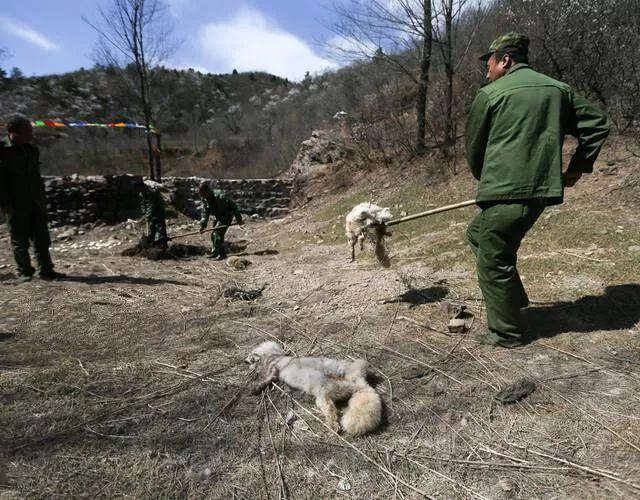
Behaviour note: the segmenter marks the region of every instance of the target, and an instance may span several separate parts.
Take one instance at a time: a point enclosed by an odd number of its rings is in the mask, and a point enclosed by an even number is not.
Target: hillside
[[[298,84],[263,72],[219,75],[203,74],[193,70],[155,69],[152,79],[152,95],[157,128],[162,132],[164,170],[169,175],[196,175],[214,177],[268,177],[276,175],[290,166],[301,142],[310,136],[312,129],[333,126],[335,113],[345,109],[358,118],[369,109],[379,108],[375,94],[399,77],[393,74],[376,74],[375,65],[356,64],[336,72],[307,78]],[[77,121],[111,122],[118,121],[143,121],[137,104],[130,70],[98,67],[61,75],[5,79],[0,82],[0,118],[17,111],[31,117]],[[44,173],[48,175],[130,173],[146,173],[145,144],[142,130],[68,129],[45,129],[36,129],[36,138],[42,149]]]
[[[525,241],[520,253],[520,270],[534,304],[526,312],[526,322],[539,339],[523,348],[507,351],[474,344],[471,337],[482,330],[485,318],[464,231],[476,208],[467,208],[397,226],[390,240],[391,268],[381,269],[369,249],[350,264],[342,227],[344,214],[357,202],[371,200],[408,213],[473,197],[473,181],[465,172],[430,187],[429,168],[408,167],[400,171],[371,171],[347,191],[321,194],[283,220],[256,222],[229,231],[236,252],[253,263],[243,272],[200,257],[156,262],[118,255],[137,235],[131,225],[101,226],[54,244],[54,258],[69,279],[55,283],[8,284],[10,259],[5,228],[0,235],[2,357],[0,435],[6,453],[4,485],[9,497],[106,496],[208,498],[419,498],[635,498],[640,494],[639,353],[640,270],[637,159],[627,154],[625,145],[610,141],[593,173],[568,192],[566,204],[547,210]],[[312,401],[299,392],[272,390],[254,397],[245,390],[251,377],[243,360],[256,344],[275,337],[295,354],[368,359],[385,405],[384,425],[370,437],[355,439],[334,435],[320,423]],[[493,398],[498,391],[523,376],[535,381],[536,391],[518,403],[504,406]],[[446,301],[467,306],[469,333],[449,333],[443,305]],[[263,288],[262,296],[248,302],[222,296],[226,287]],[[170,221],[170,230],[187,229],[182,219]],[[207,244],[202,236],[189,243]]]

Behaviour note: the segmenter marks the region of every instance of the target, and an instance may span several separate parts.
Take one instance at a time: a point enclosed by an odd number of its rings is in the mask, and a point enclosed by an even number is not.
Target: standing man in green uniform
[[[0,207],[7,215],[13,254],[17,267],[19,282],[30,281],[35,271],[31,264],[29,246],[31,240],[38,263],[40,278],[47,280],[57,279],[65,275],[55,272],[49,251],[51,243],[47,223],[47,211],[44,186],[40,172],[39,149],[31,143],[33,136],[32,126],[29,120],[22,116],[15,116],[9,119],[7,126],[8,136],[0,142]]]
[[[610,123],[605,113],[577,94],[566,84],[534,71],[527,63],[529,39],[521,34],[509,33],[495,40],[481,60],[487,61],[489,83],[478,91],[469,114],[466,131],[466,153],[468,163],[475,178],[479,181],[476,199],[481,211],[468,227],[467,236],[476,258],[478,280],[486,304],[488,331],[475,339],[480,343],[509,348],[526,344],[520,309],[527,306],[529,301],[516,268],[517,253],[522,239],[547,206],[563,203],[563,187],[572,187],[584,173],[590,173],[603,143],[609,133]],[[566,133],[576,137],[579,143],[566,171],[562,173],[562,147]]]
[[[224,260],[227,256],[224,238],[226,232],[234,217],[237,224],[242,225],[243,223],[242,217],[237,207],[233,201],[229,199],[220,191],[213,192],[207,182],[202,182],[198,188],[198,192],[201,197],[202,203],[202,209],[200,225],[200,232],[204,231],[211,216],[215,217],[214,228],[216,224],[224,227],[214,230],[211,237],[212,245],[212,251],[209,257],[218,260]]]
[[[147,225],[147,233],[148,243],[167,248],[166,214],[164,202],[161,192],[162,186],[160,183],[150,180],[145,180],[140,194],[141,202],[141,209],[146,219]]]

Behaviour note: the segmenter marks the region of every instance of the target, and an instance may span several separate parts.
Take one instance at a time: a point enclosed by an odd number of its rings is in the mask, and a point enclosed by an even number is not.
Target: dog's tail
[[[382,415],[382,403],[379,394],[371,387],[366,385],[354,393],[349,400],[347,408],[341,420],[341,426],[344,431],[351,435],[357,436],[365,434],[375,429],[380,423]]]

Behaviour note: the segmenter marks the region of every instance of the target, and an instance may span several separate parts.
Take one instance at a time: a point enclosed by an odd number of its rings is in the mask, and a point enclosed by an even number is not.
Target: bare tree
[[[456,126],[454,112],[454,82],[457,69],[466,57],[477,29],[484,18],[484,13],[481,0],[471,9],[467,9],[468,0],[434,0],[434,23],[435,43],[439,49],[443,64],[446,82],[445,103],[445,115],[443,135],[445,151],[449,153],[456,141]],[[460,29],[461,25],[465,29]]]
[[[417,120],[416,153],[421,156],[425,151],[426,113],[426,103],[428,92],[429,72],[431,64],[432,46],[433,37],[432,32],[431,0],[422,0],[422,24],[423,28],[422,45],[420,55],[420,75],[416,106]]]
[[[95,22],[82,18],[101,35],[97,47],[97,63],[123,68],[131,64],[135,69],[137,91],[144,119],[149,166],[149,178],[156,179],[161,177],[159,162],[154,162],[158,158],[152,143],[153,124],[152,89],[150,71],[166,60],[175,47],[171,43],[171,34],[172,28],[168,20],[166,5],[160,0],[111,0],[110,6],[106,9],[99,8],[98,18]],[[154,172],[154,163],[157,167]]]
[[[331,28],[339,37],[328,46],[339,57],[349,60],[362,59],[381,60],[409,78],[416,86],[416,116],[417,126],[415,150],[418,155],[425,152],[426,118],[426,102],[428,91],[433,39],[431,4],[431,0],[346,0],[334,4],[333,9],[338,15],[339,21]]]

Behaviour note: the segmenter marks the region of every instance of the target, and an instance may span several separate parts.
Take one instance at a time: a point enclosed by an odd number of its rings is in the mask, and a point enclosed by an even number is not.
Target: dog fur
[[[293,388],[301,390],[315,397],[315,403],[324,415],[326,424],[337,433],[343,430],[348,434],[356,436],[365,434],[377,428],[380,423],[382,415],[382,404],[380,396],[366,381],[367,362],[361,358],[355,361],[342,361],[321,357],[289,357],[277,342],[267,341],[255,348],[245,361],[250,364],[252,369],[257,368],[260,375],[260,380],[253,390],[256,395],[272,383],[279,380]],[[348,405],[339,423],[338,412],[335,403],[347,400]]]
[[[352,209],[346,217],[346,225],[345,223],[346,234],[351,250],[351,262],[355,261],[355,247],[358,242],[361,252],[364,248],[364,240],[367,233],[367,226],[372,223],[379,224],[383,224],[392,219],[392,215],[389,209],[380,207],[372,203],[360,203]],[[385,231],[381,234],[377,234],[380,231],[376,231],[376,239],[379,240],[384,236],[389,236],[392,234]],[[376,241],[377,247],[383,243]]]

